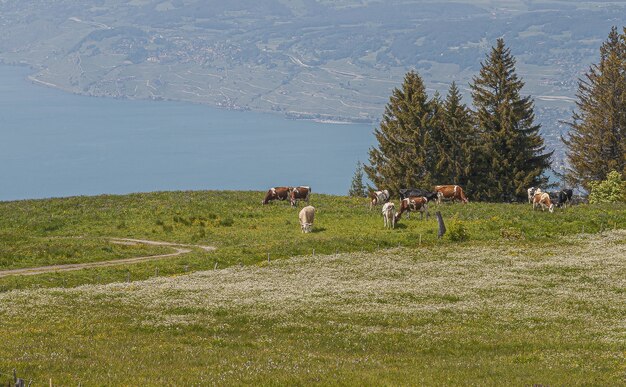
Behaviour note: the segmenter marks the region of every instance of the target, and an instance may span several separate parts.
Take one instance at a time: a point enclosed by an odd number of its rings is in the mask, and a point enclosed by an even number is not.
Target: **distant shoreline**
[[[232,111],[253,111],[261,113],[267,113],[275,115],[280,115],[287,120],[308,121],[324,124],[339,125],[368,124],[375,124],[375,120],[361,118],[337,116],[331,116],[319,113],[307,112],[296,112],[292,111],[284,112],[279,112],[271,110],[250,108],[248,107],[242,108],[230,107],[218,104],[205,103],[201,102],[178,99],[164,98],[160,99],[142,98],[135,98],[128,96],[124,96],[118,97],[105,95],[101,96],[78,92],[61,85],[50,82],[37,78],[35,74],[37,68],[30,64],[25,62],[15,63],[6,63],[0,59],[0,65],[15,67],[27,67],[33,72],[25,77],[30,81],[39,86],[47,87],[59,90],[76,95],[91,97],[134,100],[153,101],[170,101],[195,104]]]

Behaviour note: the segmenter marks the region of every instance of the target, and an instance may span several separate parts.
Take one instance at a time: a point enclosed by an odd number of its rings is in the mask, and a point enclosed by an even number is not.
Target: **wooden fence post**
[[[441,239],[445,233],[446,231],[445,225],[441,214],[439,210],[438,212],[437,210],[436,215],[439,227],[438,235],[438,239]]]

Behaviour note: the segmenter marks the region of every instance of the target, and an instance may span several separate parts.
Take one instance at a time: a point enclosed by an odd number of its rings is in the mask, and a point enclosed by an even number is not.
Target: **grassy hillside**
[[[417,217],[402,220],[396,230],[385,230],[379,209],[369,212],[366,200],[314,194],[311,202],[318,210],[313,234],[301,234],[296,210],[283,203],[261,206],[262,192],[197,191],[193,192],[163,192],[115,196],[80,197],[0,203],[0,270],[47,265],[108,260],[148,254],[153,255],[171,251],[168,247],[129,246],[114,244],[108,238],[119,237],[216,246],[218,251],[208,252],[197,249],[183,256],[130,265],[24,277],[0,277],[0,291],[18,288],[69,286],[115,282],[182,273],[238,265],[266,265],[268,252],[272,260],[300,255],[358,251],[373,251],[395,246],[417,247],[421,236],[422,246],[443,246],[459,244],[448,237],[438,241],[436,237],[437,224],[434,218],[422,221]],[[530,205],[471,203],[469,205],[449,204],[431,207],[431,212],[441,211],[453,236],[468,236],[467,244],[482,246],[509,240],[515,243],[559,243],[559,236],[626,227],[626,205],[580,206],[550,213],[532,210]]]
[[[447,213],[459,210],[470,226],[471,235],[486,242],[458,244],[429,242],[420,249],[393,248],[371,253],[305,256],[273,262],[268,266],[245,266],[131,283],[89,285],[67,289],[32,289],[0,293],[0,373],[16,367],[19,376],[34,380],[33,385],[47,385],[50,378],[58,385],[187,385],[232,384],[299,385],[317,383],[339,385],[617,385],[624,384],[625,345],[626,233],[621,231],[553,238],[542,228],[531,229],[526,240],[514,242],[495,242],[497,231],[481,224],[472,214],[493,212],[496,206],[449,206]],[[408,235],[425,229],[412,220],[406,228],[390,232],[370,231],[380,220],[362,213],[363,207],[344,208],[344,215],[362,223],[337,236],[348,241],[361,235],[388,235],[387,243],[409,240]],[[566,234],[575,210],[598,216],[603,210],[589,208],[572,210],[570,215],[526,215],[521,206],[512,206],[509,220],[521,215],[527,223],[555,224],[553,218],[562,220]],[[319,233],[305,236],[330,249],[334,242],[323,235],[339,229],[341,210],[332,213],[339,220],[332,222],[330,206],[320,214]],[[233,217],[235,224],[207,237],[213,242],[216,235],[255,234],[250,218]],[[277,206],[262,209],[271,215],[257,218],[283,224],[294,215],[289,208]],[[296,235],[293,223],[274,232],[304,250],[312,246]],[[280,245],[278,236],[267,241],[250,239],[249,249]],[[159,218],[155,215],[150,221],[123,219],[132,233]],[[216,193],[147,195],[153,199],[173,196],[215,197]],[[193,238],[182,225],[164,236]],[[55,204],[89,200],[104,202],[115,198],[58,200]],[[115,199],[127,204],[139,202],[135,196]],[[328,205],[344,199],[315,198]],[[495,224],[507,224],[500,209]],[[0,374],[0,384],[6,384],[9,378]],[[92,232],[110,230],[93,225]],[[234,242],[223,240],[222,249]]]

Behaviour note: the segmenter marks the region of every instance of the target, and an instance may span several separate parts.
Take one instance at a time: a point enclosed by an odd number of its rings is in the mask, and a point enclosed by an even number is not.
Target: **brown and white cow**
[[[292,189],[292,187],[272,187],[267,191],[265,198],[262,203],[263,205],[267,204],[271,201],[276,200],[280,200],[282,201],[287,200]]]
[[[298,200],[304,200],[308,205],[311,191],[311,188],[308,186],[298,186],[300,187],[295,187],[291,190],[290,195],[290,201],[292,206],[296,206]]]
[[[388,190],[383,190],[379,191],[372,191],[370,194],[370,210],[375,206],[379,204],[383,204],[388,202],[390,195]]]
[[[387,228],[395,228],[395,217],[396,215],[395,206],[393,202],[388,202],[383,205],[382,212],[384,220],[384,227]]]
[[[312,227],[314,222],[315,208],[312,206],[305,206],[299,213],[299,218],[301,229],[303,233],[308,233],[312,231]]]
[[[426,217],[429,218],[428,209],[428,199],[425,197],[418,197],[412,196],[402,200],[400,204],[400,210],[395,217],[395,222],[399,221],[403,213],[407,212],[407,218],[409,218],[410,212],[415,211],[420,211],[420,219],[423,219],[423,214],[426,213]]]
[[[540,206],[544,212],[546,208],[548,209],[551,214],[554,210],[554,205],[551,201],[550,196],[548,193],[544,192],[538,192],[540,193],[535,193],[533,200],[533,210]]]
[[[437,193],[437,201],[439,205],[444,200],[451,200],[453,201],[458,200],[464,203],[468,203],[468,199],[465,196],[462,187],[455,185],[440,185],[433,187]]]

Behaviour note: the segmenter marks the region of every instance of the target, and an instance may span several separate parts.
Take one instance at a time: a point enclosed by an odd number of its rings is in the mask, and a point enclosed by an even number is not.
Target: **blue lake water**
[[[346,194],[358,160],[367,161],[367,150],[374,144],[373,125],[341,125],[289,120],[277,115],[252,112],[238,112],[185,103],[120,100],[80,96],[32,84],[27,78],[29,69],[0,65],[0,200],[171,190],[225,189],[230,190],[262,190],[279,185],[311,185],[314,193]]]

